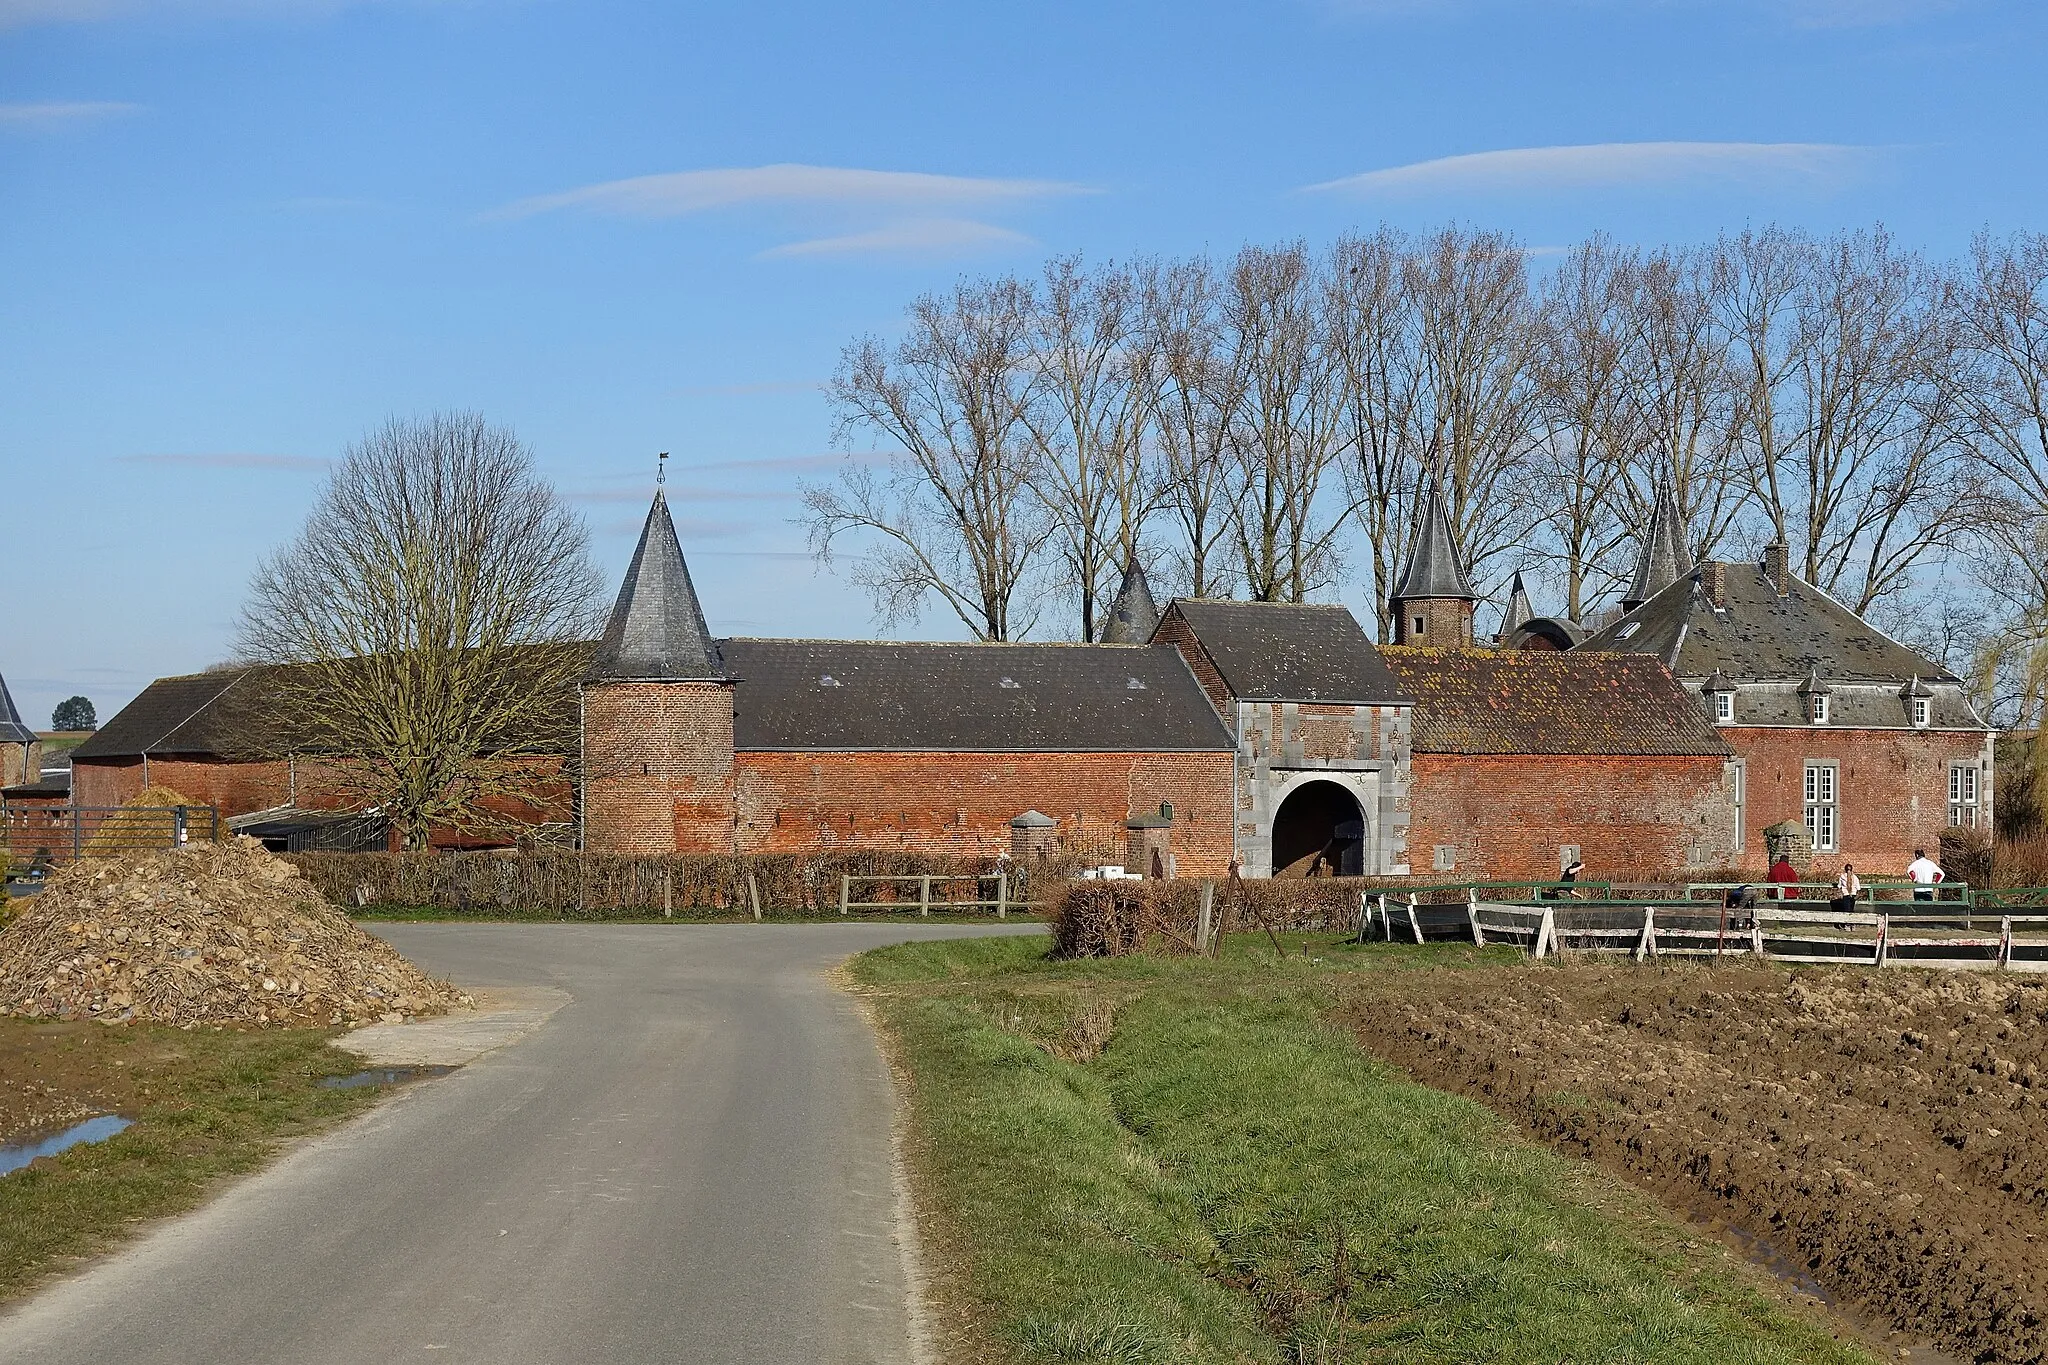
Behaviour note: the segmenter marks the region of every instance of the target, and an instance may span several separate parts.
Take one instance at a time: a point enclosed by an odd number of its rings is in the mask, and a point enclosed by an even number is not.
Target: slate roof
[[[1168,646],[1049,644],[960,644],[800,640],[733,639],[723,642],[724,660],[738,678],[735,748],[741,751],[1041,752],[1230,752],[1236,744],[1178,651]]]
[[[1463,569],[1452,531],[1440,479],[1430,488],[1409,561],[1391,597],[1395,601],[1456,598],[1477,600]]]
[[[1411,743],[1416,753],[1611,756],[1727,756],[1732,752],[1705,716],[1700,702],[1656,659],[1638,655],[1584,655],[1574,652],[1387,647],[1381,652],[1391,673],[1416,700],[1411,719]]]
[[[1929,681],[1959,682],[1952,673],[1888,637],[1822,591],[1792,576],[1787,594],[1781,598],[1756,563],[1725,564],[1725,610],[1717,610],[1699,583],[1714,567],[1707,564],[1677,580],[1576,647],[1578,652],[1627,652],[1653,654],[1681,677],[1702,678],[1718,670],[1740,683],[1774,679],[1799,681],[1815,670],[1832,684],[1845,681],[1886,681],[1899,686],[1916,676]]]
[[[0,742],[26,744],[36,741],[37,734],[24,723],[7,688],[4,677],[0,677]]]
[[[1180,613],[1218,670],[1231,693],[1240,699],[1340,704],[1405,705],[1410,702],[1349,610],[1341,605],[1294,604],[1177,598],[1168,609]]]
[[[593,680],[686,680],[717,679],[726,677],[687,568],[663,492],[657,490],[588,676]]]
[[[1106,621],[1099,634],[1099,642],[1107,644],[1148,644],[1159,623],[1160,612],[1152,595],[1141,565],[1133,560],[1124,573],[1118,592],[1110,607]]]
[[[1499,637],[1504,640],[1535,617],[1521,573],[1517,571],[1513,577],[1508,604],[1504,612]]]
[[[1691,565],[1672,490],[1667,482],[1659,488],[1649,527],[1642,540],[1630,589],[1621,600],[1625,609],[1644,603],[1688,571]]]
[[[136,757],[145,754],[184,753],[216,756],[228,752],[237,734],[227,706],[215,706],[231,691],[261,669],[235,669],[158,679],[72,751],[73,761]]]

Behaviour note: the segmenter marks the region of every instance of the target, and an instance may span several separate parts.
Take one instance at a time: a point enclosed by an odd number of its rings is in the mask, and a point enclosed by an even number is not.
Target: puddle
[[[400,1084],[414,1080],[445,1075],[453,1071],[455,1067],[422,1065],[378,1068],[345,1075],[324,1077],[314,1082],[319,1088],[346,1089]]]
[[[1741,1227],[1716,1221],[1710,1225],[1712,1231],[1746,1260],[1820,1305],[1835,1319],[1847,1325],[1860,1339],[1874,1344],[1880,1356],[1919,1365],[1966,1365],[1961,1359],[1925,1345],[1898,1345],[1896,1333],[1886,1333],[1837,1301],[1808,1273],[1808,1268],[1770,1243],[1751,1234]]]
[[[93,1117],[50,1135],[29,1141],[0,1146],[0,1177],[28,1165],[38,1158],[55,1155],[79,1144],[103,1141],[131,1126],[131,1120],[112,1114]]]

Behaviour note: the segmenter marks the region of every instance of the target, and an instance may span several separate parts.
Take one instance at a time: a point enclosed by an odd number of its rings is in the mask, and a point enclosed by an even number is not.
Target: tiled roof
[[[734,745],[741,751],[1135,752],[1229,752],[1236,745],[1178,651],[1168,646],[908,643],[805,640],[730,639],[722,643],[726,665],[739,679]]]
[[[1727,755],[1731,751],[1705,717],[1700,703],[1654,657],[1515,650],[1455,650],[1390,647],[1380,651],[1394,677],[1416,700],[1411,724],[1412,746],[1416,753],[1657,756],[1664,755]]]
[[[1343,606],[1187,599],[1176,599],[1168,609],[1179,612],[1216,666],[1230,692],[1241,699],[1339,704],[1404,705],[1408,700],[1350,611]]]
[[[1927,681],[1956,681],[1955,675],[1887,636],[1817,588],[1791,577],[1787,594],[1781,598],[1755,562],[1700,565],[1576,647],[1579,652],[1635,652],[1653,654],[1684,678],[1703,678],[1718,669],[1738,682],[1778,679],[1800,680],[1815,669],[1829,681],[1883,680],[1902,685],[1915,675]],[[1717,570],[1725,586],[1723,609],[1717,610],[1700,584]]]

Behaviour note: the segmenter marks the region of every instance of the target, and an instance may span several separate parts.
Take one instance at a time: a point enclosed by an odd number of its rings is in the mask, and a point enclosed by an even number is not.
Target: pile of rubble
[[[88,859],[55,875],[0,934],[0,1014],[108,1021],[140,1020],[178,1025],[322,1026],[401,1021],[470,1002],[448,983],[430,977],[334,909],[291,865],[269,854],[253,839],[237,837],[223,844],[196,844],[139,858]]]

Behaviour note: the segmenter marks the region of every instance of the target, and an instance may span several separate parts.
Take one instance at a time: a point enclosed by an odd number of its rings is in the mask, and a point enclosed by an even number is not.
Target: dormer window
[[[1913,727],[1924,728],[1931,722],[1931,701],[1926,698],[1913,698],[1911,702],[1911,715]]]
[[[1811,723],[1817,725],[1827,724],[1829,717],[1829,696],[1825,693],[1814,693],[1809,696],[1809,713]]]
[[[1632,638],[1640,629],[1640,622],[1627,622],[1618,629],[1616,639],[1625,640]]]
[[[1724,723],[1731,722],[1735,719],[1735,694],[1731,691],[1718,691],[1712,694],[1716,721]]]

